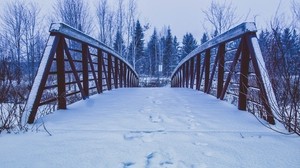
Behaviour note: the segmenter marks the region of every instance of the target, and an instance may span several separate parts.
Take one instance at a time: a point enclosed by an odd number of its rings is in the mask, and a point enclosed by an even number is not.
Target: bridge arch
[[[49,30],[50,34],[43,55],[41,62],[39,67],[31,90],[27,102],[22,118],[22,123],[33,123],[40,108],[47,104],[57,104],[57,109],[66,109],[67,104],[71,103],[80,99],[86,99],[92,94],[101,93],[105,90],[111,90],[112,88],[125,87],[134,87],[138,86],[138,75],[130,64],[121,57],[111,48],[78,30],[71,27],[63,23],[52,23]]]
[[[278,106],[272,86],[265,67],[265,63],[259,46],[256,34],[257,31],[255,23],[250,22],[246,23],[243,23],[232,29],[216,37],[200,46],[187,55],[174,70],[171,76],[171,87],[185,87],[203,91],[208,94],[212,94],[219,99],[229,101],[237,106],[241,110],[247,110],[256,115],[263,118],[271,124],[275,124],[275,119],[277,118]]]

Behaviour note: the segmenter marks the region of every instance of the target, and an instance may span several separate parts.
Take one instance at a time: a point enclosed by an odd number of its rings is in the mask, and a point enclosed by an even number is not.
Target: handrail
[[[199,46],[191,52],[182,60],[180,62],[173,72],[171,76],[175,73],[175,70],[179,67],[185,62],[198,53],[200,53],[207,49],[214,47],[220,44],[221,43],[225,43],[229,41],[232,41],[247,33],[253,33],[257,32],[256,26],[255,23],[251,22],[245,22],[216,37],[211,40],[210,40]]]
[[[34,82],[27,100],[26,107],[22,117],[22,124],[33,123],[40,107],[51,103],[56,105],[58,109],[66,109],[67,105],[81,99],[85,99],[92,95],[97,93],[99,94],[106,90],[110,90],[114,88],[125,87],[134,87],[138,86],[138,75],[129,63],[128,63],[112,49],[99,41],[87,35],[82,32],[63,23],[52,23],[49,30],[50,34]]]
[[[234,28],[218,36],[198,47],[186,56],[175,69],[171,76],[171,87],[185,87],[203,91],[208,94],[211,94],[222,100],[226,100],[237,106],[241,110],[247,110],[256,115],[265,119],[271,124],[275,124],[275,119],[279,118],[277,114],[278,110],[278,106],[272,86],[266,70],[264,61],[258,43],[256,35],[257,30],[255,24],[251,22],[247,22],[241,24]]]
[[[113,55],[124,62],[128,62],[120,56],[115,50],[101,42],[101,41],[95,39],[79,30],[72,27],[64,23],[51,23],[51,25],[49,31],[49,32],[54,33],[59,33],[65,36],[66,37],[89,44],[94,47],[97,48],[101,49],[104,51]],[[128,66],[132,69],[134,69],[129,63]],[[138,76],[138,75],[134,70],[135,75]]]

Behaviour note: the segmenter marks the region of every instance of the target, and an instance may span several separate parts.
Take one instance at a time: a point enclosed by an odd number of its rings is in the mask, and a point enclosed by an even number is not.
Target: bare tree
[[[128,13],[126,19],[127,34],[127,38],[126,45],[128,46],[130,45],[130,41],[132,38],[134,34],[135,23],[136,17],[136,11],[137,9],[136,0],[129,0],[128,7]],[[129,56],[129,52],[127,52],[126,56],[125,57],[126,60],[130,59],[128,58]],[[130,50],[126,50],[128,51],[129,51]]]
[[[89,7],[87,3],[86,2],[88,1],[78,0],[57,0],[54,6],[56,18],[62,21],[71,26],[81,30],[86,33],[89,34],[92,32],[93,28],[92,23],[92,19],[89,12]]]
[[[17,81],[17,83],[20,83],[22,74],[21,68],[22,52],[21,53],[22,47],[22,37],[24,32],[22,30],[24,26],[24,17],[26,12],[25,9],[25,5],[24,1],[20,1],[17,0],[7,3],[5,9],[4,7],[3,15],[1,15],[1,26],[3,29],[3,36],[5,37],[9,44],[9,58],[14,65],[13,70],[14,68],[15,77]]]
[[[296,25],[296,27],[297,25],[299,30],[300,28],[300,4],[299,0],[297,3],[295,0],[293,0],[292,5],[292,9],[294,17],[294,21]]]
[[[216,1],[211,1],[210,7],[206,10],[201,11],[204,13],[205,17],[206,20],[211,23],[214,29],[214,33],[220,34],[227,30],[237,22],[236,7],[233,6],[231,2],[229,3],[226,2],[228,1],[224,1],[223,3]]]
[[[108,42],[107,41],[107,28],[106,30],[107,25],[107,21],[109,13],[108,4],[107,5],[107,0],[100,0],[98,3],[96,10],[97,13],[96,14],[98,18],[99,28],[100,29],[99,33],[100,41],[104,43]]]

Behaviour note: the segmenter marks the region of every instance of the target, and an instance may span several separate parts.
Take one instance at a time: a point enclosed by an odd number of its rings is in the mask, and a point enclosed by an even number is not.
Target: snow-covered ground
[[[39,121],[33,126],[32,130],[40,130],[16,135],[0,134],[0,168],[17,167],[23,168],[58,167],[71,168],[75,167],[124,168],[155,168],[159,167],[178,168],[193,167],[197,168],[208,167],[252,167],[272,168],[287,167],[300,167],[300,139],[297,135],[288,136],[273,132],[263,126],[249,113],[237,110],[236,107],[209,95],[190,89],[158,88],[134,88],[130,89],[119,89],[99,95],[93,96],[88,100],[78,102],[68,107],[68,110],[57,111],[43,118],[46,128],[53,136],[48,135]]]

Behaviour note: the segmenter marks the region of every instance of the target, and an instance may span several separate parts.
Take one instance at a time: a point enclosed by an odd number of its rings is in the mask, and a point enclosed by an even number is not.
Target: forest
[[[178,41],[178,37],[172,33],[172,27],[166,26],[159,30],[150,23],[142,23],[138,16],[138,8],[135,0],[117,0],[113,7],[108,0],[98,0],[95,11],[90,10],[90,4],[83,0],[55,0],[52,7],[57,12],[42,14],[40,5],[32,1],[16,0],[6,2],[0,17],[0,132],[17,132],[27,130],[21,123],[21,116],[38,67],[49,35],[44,31],[53,22],[61,21],[90,35],[114,49],[122,57],[129,62],[141,77],[169,77],[179,62],[189,53],[200,45],[240,23],[244,21],[236,12],[236,6],[232,3],[226,1],[222,3],[212,1],[210,7],[201,13],[212,28],[209,32],[202,32],[202,37],[195,37],[189,31],[182,37],[182,41]],[[300,38],[299,34],[300,28],[300,3],[293,0],[290,5],[290,11],[293,18],[289,23],[280,12],[274,13],[274,17],[270,19],[268,26],[257,32],[261,48],[271,80],[280,109],[280,120],[290,132],[300,133]],[[150,39],[145,39],[145,32],[151,32]],[[159,67],[163,68],[159,72]]]

